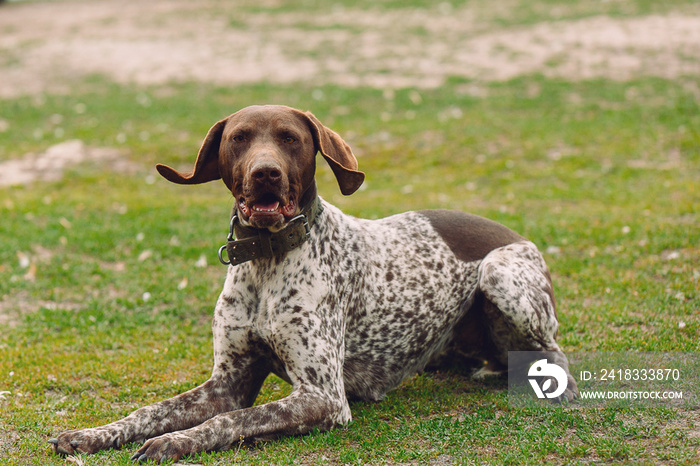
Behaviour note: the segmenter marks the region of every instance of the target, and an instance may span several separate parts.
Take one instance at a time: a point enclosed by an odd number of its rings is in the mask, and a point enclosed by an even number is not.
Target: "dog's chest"
[[[255,331],[260,338],[267,341],[279,338],[305,342],[341,342],[344,354],[344,375],[347,392],[365,398],[378,397],[399,382],[409,373],[422,369],[433,355],[441,350],[449,337],[451,328],[463,312],[476,285],[478,263],[466,263],[458,260],[422,215],[413,212],[373,221],[357,219],[346,215],[333,206],[324,203],[324,210],[313,230],[311,240],[282,259],[267,259],[235,267],[230,288],[238,290],[238,295],[248,297],[247,309],[231,309],[231,316]]]

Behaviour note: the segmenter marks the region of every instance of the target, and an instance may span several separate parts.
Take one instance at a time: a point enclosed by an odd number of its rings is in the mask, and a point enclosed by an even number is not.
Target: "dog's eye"
[[[233,137],[233,141],[240,143],[245,141],[245,137],[241,135],[237,135]]]
[[[290,136],[283,138],[283,142],[286,144],[290,144],[296,142],[296,139]]]

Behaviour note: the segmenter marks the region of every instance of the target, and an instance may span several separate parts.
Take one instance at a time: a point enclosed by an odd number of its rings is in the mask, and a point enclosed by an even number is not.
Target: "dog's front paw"
[[[182,433],[175,432],[167,434],[148,440],[144,444],[131,458],[132,460],[142,462],[150,460],[154,461],[158,463],[169,459],[177,461],[184,456],[195,453],[201,450],[193,439]]]
[[[74,455],[80,453],[92,454],[100,450],[115,447],[112,437],[108,432],[94,428],[68,431],[59,434],[57,438],[53,438],[48,441],[53,447],[55,453],[63,455]]]

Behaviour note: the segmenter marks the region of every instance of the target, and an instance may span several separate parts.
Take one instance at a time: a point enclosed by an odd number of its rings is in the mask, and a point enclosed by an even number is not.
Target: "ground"
[[[192,80],[227,85],[267,81],[278,83],[308,82],[386,88],[430,88],[442,85],[448,77],[462,77],[480,81],[503,80],[535,73],[572,79],[609,78],[621,80],[647,75],[671,78],[700,72],[700,8],[697,4],[633,17],[587,14],[586,6],[593,2],[580,2],[580,6],[541,8],[538,21],[528,22],[518,1],[471,1],[455,7],[449,2],[427,2],[427,6],[414,9],[382,9],[380,4],[356,7],[339,4],[315,14],[312,1],[304,11],[286,11],[282,1],[232,2],[165,0],[95,0],[77,1],[11,3],[4,6],[0,20],[0,62],[3,66],[0,97],[70,89],[70,83],[87,75],[101,74],[121,83],[162,84]],[[622,12],[628,2],[610,1],[609,5],[620,5]]]
[[[623,80],[649,75],[672,79],[700,73],[700,6],[628,18],[599,15],[574,19],[559,19],[569,8],[548,11],[551,20],[515,25],[507,24],[517,2],[471,2],[457,8],[447,1],[426,8],[393,10],[337,6],[319,14],[283,11],[281,2],[267,0],[258,11],[240,12],[240,3],[171,0],[139,1],[94,0],[12,4],[4,6],[0,20],[0,64],[3,68],[0,98],[68,92],[76,81],[98,74],[123,84],[158,85],[193,81],[232,86],[263,81],[286,84],[304,83],[378,87],[383,89],[440,87],[449,78],[459,77],[471,80],[462,90],[477,96],[487,91],[478,83],[503,80],[536,73],[573,80],[600,78]],[[46,166],[41,166],[42,154],[33,154],[26,160],[3,164],[0,185],[9,185],[47,176]],[[114,154],[102,152],[96,156],[81,149],[65,156],[69,159],[49,165],[57,175],[65,164],[91,158],[115,159]],[[0,119],[0,131],[9,129],[9,122]],[[689,83],[695,95],[700,97],[700,89]]]

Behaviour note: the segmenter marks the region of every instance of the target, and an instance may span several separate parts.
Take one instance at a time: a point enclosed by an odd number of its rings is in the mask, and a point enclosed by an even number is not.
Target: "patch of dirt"
[[[120,83],[161,84],[173,81],[198,81],[226,85],[266,81],[277,83],[309,82],[387,88],[440,86],[450,75],[481,80],[503,80],[535,72],[572,79],[606,77],[623,80],[642,75],[669,77],[700,74],[700,12],[625,18],[596,17],[505,28],[484,24],[471,2],[461,9],[369,11],[339,8],[316,16],[298,13],[241,12],[237,2],[162,0],[110,0],[74,1],[3,4],[0,19],[0,65],[4,77],[0,82],[0,97],[68,90],[73,82],[91,74],[101,74]]]
[[[61,302],[59,303],[51,301],[38,300],[31,298],[27,292],[21,291],[10,296],[4,296],[0,301],[0,326],[11,328],[16,327],[22,320],[24,316],[35,313],[41,309],[53,309],[78,310],[84,307],[78,303],[68,302]]]
[[[132,172],[138,169],[136,164],[129,161],[121,150],[110,148],[97,148],[89,147],[79,140],[68,140],[50,147],[44,152],[37,154],[28,154],[22,158],[0,162],[0,186],[25,185],[37,181],[43,181],[47,182],[60,180],[65,170],[73,167],[82,162],[99,162],[119,172]]]

